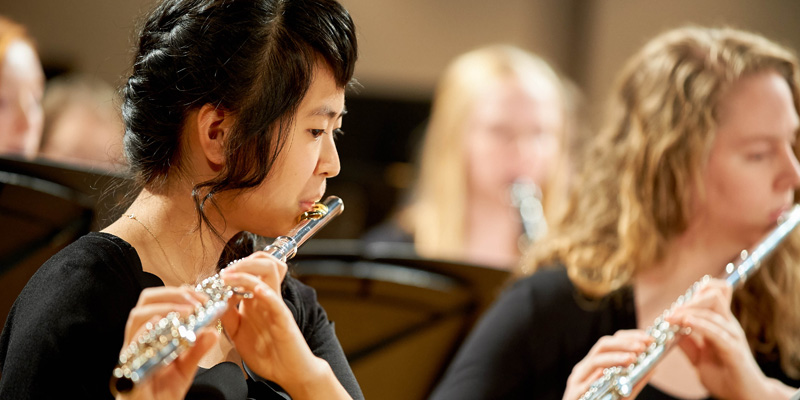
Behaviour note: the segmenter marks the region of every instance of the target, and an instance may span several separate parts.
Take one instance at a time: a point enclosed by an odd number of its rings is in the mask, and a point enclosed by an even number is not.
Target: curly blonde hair
[[[542,189],[544,208],[548,221],[554,214],[557,205],[563,204],[567,180],[559,174],[569,169],[567,154],[576,146],[573,131],[578,129],[576,122],[580,96],[573,86],[540,57],[511,45],[492,45],[470,51],[458,57],[448,66],[438,84],[434,99],[430,118],[421,149],[418,176],[410,204],[400,214],[399,223],[407,231],[413,233],[415,249],[422,256],[432,258],[459,259],[464,252],[465,243],[467,190],[466,157],[464,134],[468,116],[479,102],[487,87],[498,82],[515,79],[526,85],[535,82],[544,82],[554,88],[560,98],[563,126],[559,136],[561,153],[556,166]]]
[[[564,216],[547,237],[531,248],[522,265],[522,273],[533,273],[538,267],[558,262],[564,264],[573,283],[588,296],[600,297],[629,284],[636,273],[663,259],[668,242],[686,230],[690,218],[690,193],[703,193],[700,176],[714,140],[717,123],[716,113],[720,98],[727,88],[744,76],[763,71],[775,71],[785,79],[791,89],[795,108],[800,113],[800,85],[797,59],[791,51],[758,35],[728,28],[718,29],[684,27],[664,33],[650,42],[626,64],[611,99],[609,120],[588,151],[584,169],[578,178]],[[795,231],[747,284],[735,291],[732,308],[745,331],[754,351],[768,356],[779,352],[784,372],[794,377],[800,376],[800,296],[800,231]]]

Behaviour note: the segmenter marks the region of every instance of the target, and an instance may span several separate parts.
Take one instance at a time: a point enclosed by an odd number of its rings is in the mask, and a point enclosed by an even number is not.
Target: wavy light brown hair
[[[525,256],[523,273],[531,273],[541,266],[558,262],[564,264],[573,283],[586,295],[598,297],[630,284],[636,273],[662,260],[668,242],[686,230],[690,219],[690,193],[703,193],[700,176],[712,146],[717,125],[716,113],[720,98],[729,87],[744,76],[764,71],[775,71],[785,79],[791,89],[795,108],[800,114],[800,74],[796,57],[791,51],[760,36],[738,30],[685,27],[664,33],[650,42],[629,61],[623,70],[612,97],[608,122],[590,148],[584,168],[575,185],[579,190],[572,194],[564,217],[556,227]],[[795,231],[764,264],[758,273],[734,293],[732,308],[746,333],[752,349],[764,355],[780,354],[783,370],[796,379],[800,374],[800,272],[800,231]]]
[[[563,176],[555,176],[567,167],[568,159],[566,155],[574,144],[572,132],[577,129],[573,124],[576,119],[578,95],[574,88],[540,57],[510,45],[492,45],[467,52],[456,58],[446,69],[438,84],[434,99],[430,118],[421,150],[418,176],[411,203],[400,215],[400,223],[406,231],[413,232],[415,249],[422,256],[432,258],[458,259],[463,254],[465,245],[467,188],[466,155],[464,135],[468,116],[480,101],[486,87],[507,80],[517,80],[526,85],[533,81],[543,81],[554,87],[560,98],[563,121],[559,137],[561,157],[559,163],[542,189],[544,207],[548,221],[556,204],[563,204],[566,181]]]

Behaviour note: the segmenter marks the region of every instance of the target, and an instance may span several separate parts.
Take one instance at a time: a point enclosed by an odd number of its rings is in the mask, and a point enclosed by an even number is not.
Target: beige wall
[[[591,103],[598,107],[622,62],[646,40],[662,30],[686,23],[709,24],[728,24],[758,31],[795,48],[800,48],[800,2],[793,0],[607,0],[506,0],[495,2],[480,0],[342,0],[356,20],[362,55],[356,74],[364,86],[363,93],[399,97],[429,97],[442,68],[456,55],[479,45],[500,42],[516,44],[543,55],[575,80],[584,88]],[[129,64],[135,20],[151,5],[152,0],[0,0],[0,12],[27,24],[39,43],[42,56],[46,62],[66,65],[100,76],[113,84],[119,84]]]
[[[650,38],[665,30],[687,24],[718,26],[726,25],[758,32],[774,40],[800,51],[800,2],[793,0],[768,0],[764,1],[748,0],[638,0],[634,1],[591,1],[590,19],[586,24],[586,47],[584,67],[578,78],[594,109],[594,120],[598,119],[598,113],[604,107],[603,102],[613,83],[614,77],[626,59],[636,51]]]
[[[568,22],[570,9],[563,6],[572,2],[509,0],[494,3],[480,0],[444,1],[418,0],[342,0],[356,21],[362,56],[356,74],[367,93],[419,97],[429,96],[439,73],[451,58],[476,46],[499,42],[510,43],[538,51],[556,63],[563,63],[567,54],[562,43],[571,31]],[[1,0],[0,13],[26,24],[39,43],[40,52],[45,63],[68,66],[97,75],[114,84],[119,84],[129,65],[136,21],[152,0]]]
[[[137,17],[152,2],[145,0],[0,0],[0,14],[8,16],[26,25],[38,44],[40,55],[45,64],[70,67],[82,72],[96,75],[115,85],[121,83],[131,61],[131,50],[133,46],[133,33]]]
[[[478,46],[500,42],[514,44],[537,51],[546,58],[560,65],[566,64],[568,54],[564,49],[570,30],[569,20],[571,9],[567,7],[572,1],[548,1],[508,0],[493,2],[482,0],[441,1],[421,0],[342,0],[352,13],[358,29],[361,49],[361,59],[357,68],[357,75],[367,91],[387,91],[396,95],[418,94],[429,95],[440,73],[449,61],[459,54]]]

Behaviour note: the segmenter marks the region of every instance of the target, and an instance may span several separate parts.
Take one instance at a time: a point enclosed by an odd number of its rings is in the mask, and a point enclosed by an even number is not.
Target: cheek
[[[498,157],[499,152],[492,144],[484,140],[476,140],[466,149],[467,153],[466,156],[467,168],[470,181],[483,186],[482,182],[491,181],[491,177],[498,175],[500,170],[502,157]]]
[[[742,168],[741,163],[730,159],[727,163],[718,163],[714,169],[709,170],[709,174],[706,180],[706,186],[708,194],[709,207],[722,213],[731,214],[737,214],[751,212],[753,207],[759,203],[759,199],[767,194],[762,184],[766,183],[770,180],[765,176],[753,176],[754,179],[747,179],[748,174],[752,174],[751,168]]]
[[[534,150],[528,158],[528,164],[537,170],[539,170],[546,176],[555,166],[558,161],[560,150],[560,146],[555,136],[548,136],[538,141],[538,142],[535,146]]]
[[[714,168],[709,170],[705,181],[705,185],[708,199],[714,206],[714,203],[719,203],[729,195],[732,190],[725,170],[721,168]]]

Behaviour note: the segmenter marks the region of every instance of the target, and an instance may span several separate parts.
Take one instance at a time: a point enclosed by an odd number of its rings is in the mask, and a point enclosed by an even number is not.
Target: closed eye
[[[325,133],[325,130],[323,129],[310,129],[309,131],[315,139],[318,138]]]
[[[768,158],[771,154],[763,152],[761,153],[752,153],[747,155],[747,159],[751,161],[762,161]]]
[[[334,140],[335,140],[344,135],[346,133],[340,128],[338,128],[333,130],[333,134]]]

